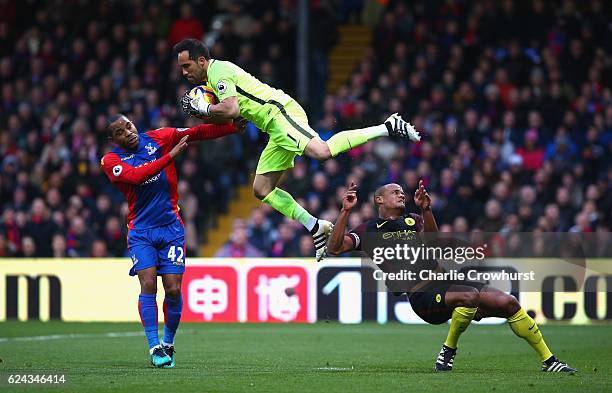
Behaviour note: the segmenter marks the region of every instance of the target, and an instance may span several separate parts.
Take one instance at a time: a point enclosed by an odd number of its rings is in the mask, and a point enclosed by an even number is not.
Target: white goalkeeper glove
[[[197,91],[195,99],[189,96],[189,90],[181,97],[181,106],[183,111],[186,116],[190,116],[198,118],[205,117],[210,117],[210,110],[211,104],[206,102],[202,93]]]

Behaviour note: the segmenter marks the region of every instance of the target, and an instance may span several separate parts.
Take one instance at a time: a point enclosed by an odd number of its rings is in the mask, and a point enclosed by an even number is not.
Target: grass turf
[[[176,369],[154,369],[149,363],[145,339],[139,324],[0,322],[0,391],[8,388],[6,381],[9,374],[61,373],[66,375],[67,384],[60,387],[23,386],[17,390],[94,392],[101,391],[165,391],[326,392],[387,392],[404,391],[440,392],[481,391],[491,392],[546,391],[568,392],[581,391],[612,391],[612,326],[543,326],[542,330],[549,345],[556,355],[580,370],[576,375],[540,373],[538,358],[530,347],[506,326],[473,326],[462,336],[454,372],[440,374],[432,371],[435,358],[446,335],[447,325],[437,326],[387,324],[340,325],[336,323],[321,323],[310,325],[256,324],[182,324],[176,338]],[[24,337],[59,335],[42,340],[18,339]],[[122,332],[128,335],[108,335]]]

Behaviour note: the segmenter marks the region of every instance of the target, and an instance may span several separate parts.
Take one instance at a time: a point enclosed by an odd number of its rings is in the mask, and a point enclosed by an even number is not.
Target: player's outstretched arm
[[[355,183],[351,183],[342,202],[342,208],[332,232],[327,247],[328,254],[337,255],[355,249],[355,245],[351,236],[345,233],[350,213],[353,207],[357,204],[356,187]]]
[[[202,140],[214,139],[236,133],[238,129],[235,124],[230,122],[231,123],[216,125],[218,124],[210,124],[206,123],[186,129],[176,129],[176,133],[174,137],[175,144],[181,138],[186,135],[189,136],[189,140],[190,142]]]
[[[431,199],[426,190],[423,184],[423,180],[419,180],[419,187],[416,191],[414,197],[415,204],[421,209],[421,214],[423,218],[423,227],[424,232],[438,232],[438,227],[432,212],[431,207]]]
[[[144,182],[154,176],[171,163],[173,159],[187,148],[187,144],[188,136],[186,135],[169,152],[158,159],[138,167],[132,166],[123,162],[117,154],[113,153],[108,153],[102,158],[101,165],[104,172],[112,183],[123,183],[133,185],[138,185]]]
[[[237,96],[234,96],[223,99],[219,104],[211,105],[209,111],[211,117],[214,118],[228,119],[230,121],[240,116],[240,112],[238,100]]]

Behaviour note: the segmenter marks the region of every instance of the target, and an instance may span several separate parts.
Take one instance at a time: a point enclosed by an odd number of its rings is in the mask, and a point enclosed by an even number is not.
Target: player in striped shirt
[[[174,368],[174,337],[180,321],[182,310],[181,281],[185,266],[185,255],[184,224],[179,214],[176,170],[173,159],[187,148],[188,142],[217,138],[237,132],[235,124],[217,125],[204,124],[190,128],[162,128],[140,133],[126,115],[115,115],[109,119],[107,129],[108,140],[115,146],[101,159],[101,167],[113,185],[124,194],[129,206],[127,222],[128,229],[127,244],[133,264],[129,274],[138,276],[141,288],[138,303],[138,309],[149,345],[151,361],[156,367]],[[158,274],[162,277],[165,295],[163,306],[164,317],[164,335],[160,344],[158,334],[158,315],[156,298]],[[245,128],[242,122],[239,128]]]

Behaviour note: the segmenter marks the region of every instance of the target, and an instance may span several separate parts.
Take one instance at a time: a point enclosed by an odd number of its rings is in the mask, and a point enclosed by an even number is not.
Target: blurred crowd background
[[[582,1],[380,1],[310,1],[311,95],[305,105],[312,125],[325,140],[338,131],[379,123],[397,111],[425,135],[417,145],[381,138],[324,163],[299,158],[283,185],[314,215],[334,222],[347,183],[358,183],[360,203],[349,221],[352,227],[377,215],[370,198],[377,185],[396,181],[411,195],[422,178],[434,202],[434,213],[441,231],[530,232],[534,231],[609,232],[612,220],[612,5],[600,0]],[[104,129],[107,115],[127,113],[141,132],[163,126],[195,125],[178,111],[178,98],[188,87],[182,78],[170,48],[184,37],[204,38],[210,44],[213,57],[233,61],[263,81],[295,95],[296,1],[197,1],[186,4],[177,1],[89,2],[49,2],[0,0],[0,207],[0,256],[73,257],[125,256],[127,204],[102,173],[98,162],[108,147]],[[208,230],[226,210],[239,185],[247,183],[268,137],[250,125],[246,133],[194,145],[176,161],[182,216],[186,224],[189,256],[196,256]],[[218,256],[313,256],[312,239],[303,228],[262,204],[247,220],[238,220]],[[375,20],[372,44],[344,86],[333,93],[324,91],[328,52],[337,43],[336,28],[340,23],[365,23]],[[226,14],[221,23],[213,17]]]

